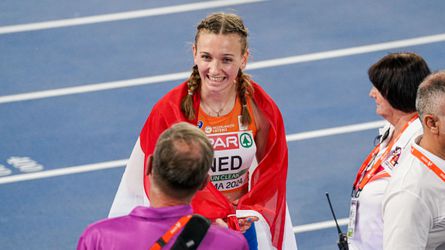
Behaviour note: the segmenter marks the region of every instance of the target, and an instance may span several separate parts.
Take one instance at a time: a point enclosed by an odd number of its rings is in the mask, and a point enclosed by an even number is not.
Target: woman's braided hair
[[[247,52],[248,44],[247,40],[248,32],[243,23],[242,19],[238,16],[234,14],[218,13],[210,15],[201,21],[197,28],[197,32],[195,38],[195,45],[196,45],[200,35],[203,31],[215,34],[221,34],[225,35],[232,34],[239,34],[242,49],[241,53],[243,54]],[[247,108],[247,96],[252,95],[253,93],[253,88],[250,81],[250,76],[246,74],[239,68],[237,79],[237,92],[242,106],[241,121],[243,125],[248,125],[252,121]],[[188,120],[193,121],[196,116],[193,106],[193,93],[200,88],[201,80],[197,65],[194,65],[190,76],[188,80],[188,94],[182,99],[181,108],[183,113]]]

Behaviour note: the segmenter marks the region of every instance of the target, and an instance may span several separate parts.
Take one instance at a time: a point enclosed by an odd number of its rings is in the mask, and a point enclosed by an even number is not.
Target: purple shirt
[[[183,216],[193,213],[191,206],[187,205],[157,208],[139,206],[133,209],[129,215],[125,216],[102,220],[88,226],[80,237],[77,248],[78,250],[107,249],[118,249],[147,250],[174,224]],[[206,235],[197,249],[241,249],[249,250],[248,246],[244,237],[241,233],[215,225],[211,225]],[[178,232],[163,249],[170,249],[179,234]]]

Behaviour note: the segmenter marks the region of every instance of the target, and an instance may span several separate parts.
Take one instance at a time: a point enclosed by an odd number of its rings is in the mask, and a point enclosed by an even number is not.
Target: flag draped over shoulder
[[[260,86],[252,82],[254,89],[253,99],[258,108],[270,123],[266,153],[250,177],[250,191],[240,198],[237,209],[246,210],[254,210],[262,214],[269,225],[272,238],[272,244],[279,249],[282,249],[286,211],[286,180],[288,164],[288,153],[283,121],[280,111],[274,102]],[[181,111],[181,100],[187,93],[187,82],[184,82],[165,95],[153,108],[140,134],[140,145],[145,155],[144,166],[146,166],[147,157],[153,153],[156,142],[160,134],[172,125],[182,121],[190,122],[196,125],[197,121],[188,121]],[[228,218],[229,225],[236,229],[237,224],[234,216],[235,210],[232,204],[210,182],[203,190],[198,192],[192,201],[194,212],[201,214],[211,219],[222,218]],[[200,95],[194,94],[194,102],[195,114],[199,113]],[[149,188],[148,176],[144,174],[144,187],[147,197]]]

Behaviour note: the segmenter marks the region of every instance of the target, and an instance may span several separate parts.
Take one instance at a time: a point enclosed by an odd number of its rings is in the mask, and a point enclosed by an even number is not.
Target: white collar
[[[415,148],[425,155],[425,156],[440,168],[445,171],[445,160],[437,156],[425,149],[420,146],[419,143],[422,137],[422,135],[421,135],[416,138],[414,143],[412,144],[414,148]]]

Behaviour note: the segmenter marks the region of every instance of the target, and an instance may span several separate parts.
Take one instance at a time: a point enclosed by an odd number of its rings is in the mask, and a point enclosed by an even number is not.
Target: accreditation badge
[[[358,198],[354,197],[352,197],[351,200],[350,211],[349,215],[349,219],[347,235],[348,238],[352,238],[354,234],[355,230],[356,223],[357,217],[358,202]]]

